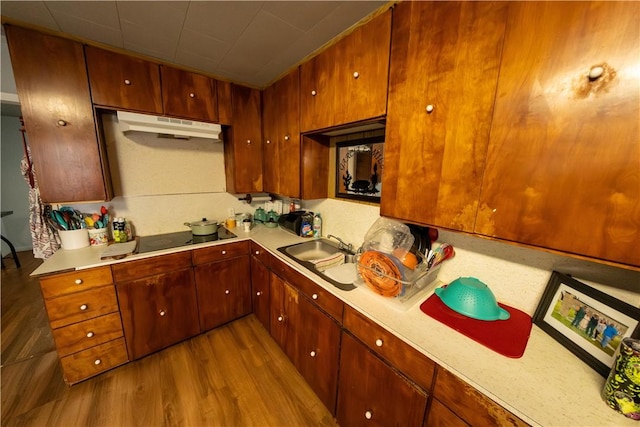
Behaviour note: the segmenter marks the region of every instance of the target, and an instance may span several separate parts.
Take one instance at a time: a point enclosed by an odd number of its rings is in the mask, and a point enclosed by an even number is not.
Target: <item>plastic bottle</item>
[[[313,219],[313,236],[316,240],[317,239],[321,238],[322,234],[322,219],[319,213],[316,213]]]
[[[312,214],[307,212],[302,215],[301,221],[300,236],[303,237],[312,237],[313,235],[313,230],[312,225],[313,219],[314,219]]]

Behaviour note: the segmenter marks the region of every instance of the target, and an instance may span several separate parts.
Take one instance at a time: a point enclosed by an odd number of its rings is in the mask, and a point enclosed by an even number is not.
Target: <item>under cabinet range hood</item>
[[[179,139],[188,139],[192,137],[211,139],[217,141],[221,141],[221,134],[222,130],[221,125],[182,119],[134,113],[130,112],[118,111],[117,116],[119,122],[123,127],[125,132],[132,131],[157,134],[159,137],[163,137]]]

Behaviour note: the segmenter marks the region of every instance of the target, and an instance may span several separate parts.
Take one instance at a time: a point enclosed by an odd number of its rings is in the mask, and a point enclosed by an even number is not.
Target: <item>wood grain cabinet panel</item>
[[[48,315],[50,324],[53,329],[107,314],[113,312],[118,311],[118,302],[113,285],[109,285],[95,288],[82,292],[75,293],[60,297],[51,299],[45,299],[45,305]]]
[[[340,359],[340,368],[336,419],[341,426],[364,426],[368,425],[383,426],[421,426],[426,412],[427,396],[425,392],[414,386],[366,348],[363,344],[359,342],[348,333],[343,332]]]
[[[385,165],[382,180],[384,189],[381,200],[381,214],[387,216],[416,223],[465,231],[473,231],[486,155],[507,14],[508,2],[421,2],[401,2],[394,9],[385,151]]]
[[[163,65],[161,67],[162,89],[162,98],[164,109],[166,115],[208,122],[218,122],[218,107],[216,87],[216,81],[210,77]]]
[[[63,369],[65,382],[69,384],[73,384],[90,377],[101,373],[127,362],[128,360],[126,346],[123,337],[85,350],[62,358],[61,363]]]
[[[196,335],[200,332],[195,283],[193,271],[191,267],[168,272],[163,272],[132,281],[116,282],[116,287],[128,352],[129,356],[134,360],[188,338]]]
[[[171,254],[156,256],[144,259],[115,264],[111,266],[114,279],[117,282],[128,281],[158,274],[184,268],[191,265],[191,260],[192,256],[191,251],[186,251]]]
[[[216,87],[218,107],[218,120],[221,125],[231,125],[233,118],[232,101],[231,88],[231,84],[232,83],[218,80],[216,82]]]
[[[436,399],[432,399],[429,409],[427,418],[425,421],[424,427],[469,427],[469,424],[459,417],[452,411]]]
[[[73,271],[73,272],[57,274],[40,278],[40,283],[43,295],[45,299],[52,298],[72,293],[79,292],[114,283],[110,267],[106,267],[102,267],[90,269]]]
[[[437,371],[435,384],[433,393],[435,398],[460,418],[470,425],[477,426],[483,425],[502,426],[516,426],[523,427],[528,425],[517,417],[478,391],[443,368],[439,367]],[[430,421],[426,425],[439,425]],[[434,416],[438,417],[438,413]]]
[[[15,81],[33,160],[34,170],[39,184],[42,201],[46,203],[100,201],[109,200],[113,197],[110,177],[103,144],[98,140],[82,44],[66,39],[52,36],[6,24],[5,29],[10,52]]]
[[[252,243],[251,267],[252,301],[252,309],[254,314],[266,329],[270,332],[270,273],[268,263],[263,262],[264,257],[262,254],[270,255],[266,251],[257,245]]]
[[[98,48],[93,46],[85,45],[85,53],[93,103],[102,106],[120,108],[152,114],[163,114],[163,109],[160,76],[160,65],[138,58]]]
[[[53,335],[58,353],[61,357],[119,338],[123,336],[123,332],[120,315],[117,311],[103,316],[97,317],[81,322],[53,330]]]
[[[288,197],[299,198],[301,186],[301,150],[299,112],[300,95],[299,84],[299,69],[296,68],[285,76],[267,88],[262,92],[263,136],[263,191]]]
[[[229,243],[193,250],[192,253],[193,264],[196,265],[219,261],[244,255],[248,255],[250,247],[250,241],[242,241],[240,242]]]
[[[640,189],[640,73],[640,2],[595,2],[514,2],[509,5],[509,15],[486,165],[475,233],[640,267]],[[600,66],[602,76],[589,78],[589,73]]]
[[[198,304],[200,331],[203,332],[243,316],[251,313],[252,306],[249,255],[241,256],[200,265],[194,267]]]
[[[226,130],[224,148],[226,185],[228,193],[251,193],[262,192],[263,188],[262,155],[261,95],[259,90],[232,84],[232,100],[233,122],[232,127]]]

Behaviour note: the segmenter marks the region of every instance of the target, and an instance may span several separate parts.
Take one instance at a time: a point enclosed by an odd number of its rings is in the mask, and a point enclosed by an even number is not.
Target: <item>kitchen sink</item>
[[[324,239],[316,239],[310,241],[299,243],[278,248],[278,251],[307,269],[340,289],[348,291],[357,288],[354,284],[357,277],[354,254],[339,247],[331,241]]]

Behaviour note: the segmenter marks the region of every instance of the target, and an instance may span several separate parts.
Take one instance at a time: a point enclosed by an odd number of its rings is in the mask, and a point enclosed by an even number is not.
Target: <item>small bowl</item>
[[[461,314],[474,319],[489,321],[509,319],[511,313],[499,306],[494,295],[487,285],[475,278],[471,277],[460,277],[449,284],[448,286],[435,289],[435,293],[447,307]]]

